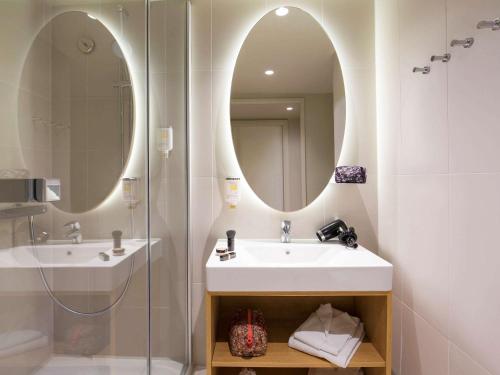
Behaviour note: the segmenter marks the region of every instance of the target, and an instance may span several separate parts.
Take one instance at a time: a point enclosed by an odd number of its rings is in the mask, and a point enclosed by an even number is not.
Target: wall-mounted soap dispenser
[[[173,128],[171,127],[166,127],[162,128],[159,128],[158,147],[158,149],[162,155],[166,158],[168,158],[171,151],[172,151],[173,147]]]
[[[240,178],[234,177],[228,177],[225,181],[225,187],[224,191],[225,197],[225,201],[229,206],[229,208],[236,208],[241,199]]]
[[[129,209],[135,209],[140,201],[138,198],[138,190],[139,186],[138,185],[139,179],[136,177],[126,177],[122,179],[122,193],[123,199],[127,204]]]

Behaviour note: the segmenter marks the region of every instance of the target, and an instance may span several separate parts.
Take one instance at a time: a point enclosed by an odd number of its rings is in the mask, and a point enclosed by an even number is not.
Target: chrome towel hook
[[[493,20],[486,20],[480,21],[477,25],[477,29],[490,29],[493,31],[500,30],[500,18],[497,18]]]
[[[451,47],[458,46],[462,46],[465,48],[470,48],[474,43],[474,38],[470,37],[463,40],[452,40],[450,44]]]
[[[426,66],[421,68],[419,67],[414,67],[413,69],[413,73],[416,73],[429,74],[431,70],[430,66]]]
[[[438,61],[440,61],[444,63],[449,62],[451,58],[451,54],[449,53],[447,53],[443,55],[435,55],[431,56],[431,62]]]

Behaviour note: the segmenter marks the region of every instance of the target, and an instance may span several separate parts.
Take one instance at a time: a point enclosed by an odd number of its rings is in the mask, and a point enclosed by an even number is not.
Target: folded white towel
[[[11,348],[24,343],[35,340],[39,338],[44,336],[42,332],[35,330],[18,330],[16,331],[11,331],[0,333],[0,351]]]
[[[363,370],[358,368],[353,368],[343,369],[337,368],[333,368],[331,369],[311,369],[308,371],[308,375],[359,375],[363,375]]]
[[[39,348],[44,347],[49,345],[49,341],[47,336],[42,336],[37,338],[11,347],[0,349],[0,358],[3,358],[34,350]]]
[[[365,334],[363,323],[360,323],[357,328],[353,336],[349,339],[344,347],[338,355],[332,355],[332,354],[312,347],[295,338],[293,333],[290,337],[288,344],[291,347],[295,349],[317,357],[323,358],[336,365],[343,368],[346,368],[355,353],[361,344]]]
[[[329,305],[321,305],[316,312],[311,314],[307,320],[298,328],[294,334],[295,338],[316,349],[325,351],[333,355],[338,355],[347,342],[353,335],[360,322],[359,318],[351,317],[348,313],[342,312],[333,308]]]

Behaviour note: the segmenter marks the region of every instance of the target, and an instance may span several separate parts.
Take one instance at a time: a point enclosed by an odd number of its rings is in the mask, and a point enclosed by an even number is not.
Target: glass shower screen
[[[187,243],[186,51],[187,0],[129,1],[58,0],[21,1],[0,1],[0,106],[0,314],[0,373],[12,375],[42,375],[183,374],[189,363]],[[61,186],[56,195],[51,190],[40,200],[36,195],[6,194],[12,182],[57,179]]]

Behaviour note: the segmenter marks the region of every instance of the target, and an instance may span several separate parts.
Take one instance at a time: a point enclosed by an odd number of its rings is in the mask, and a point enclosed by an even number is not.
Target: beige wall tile
[[[409,375],[439,375],[448,374],[448,342],[446,338],[419,316],[403,305],[403,335],[402,358],[402,374]]]
[[[214,133],[212,125],[212,74],[208,71],[199,71],[193,70],[192,75],[191,90],[191,103],[192,111],[190,145],[190,149],[192,161],[190,175],[197,177],[213,177],[214,145]]]
[[[375,45],[374,44],[374,2],[370,0],[341,0],[339,1],[323,1],[323,25],[333,42],[334,46],[337,51],[342,68],[363,68],[372,67],[375,61],[374,58]]]
[[[397,298],[393,298],[393,322],[392,345],[392,370],[395,375],[399,375],[403,374],[401,366],[402,364],[402,348],[403,328],[402,324],[403,312],[403,305],[401,301]]]
[[[191,37],[192,63],[191,67],[193,71],[202,70],[207,71],[211,71],[212,61],[212,0],[193,0],[191,3],[191,25]],[[192,90],[193,94],[196,94],[196,91]]]
[[[202,364],[205,363],[205,320],[204,307],[206,283],[192,283],[192,327],[193,349],[193,359],[194,363]]]
[[[470,357],[461,350],[455,345],[451,344],[450,347],[450,374],[457,375],[467,375],[471,374],[478,375],[490,375],[494,372],[489,372],[477,363]]]
[[[401,275],[403,279],[402,300],[406,305],[425,319],[436,329],[446,336],[448,332],[449,280],[449,266],[451,259],[449,240],[449,179],[448,175],[428,175],[424,176],[398,176],[399,191],[398,198],[398,222],[399,226],[398,249],[402,256],[400,265],[404,271]]]
[[[499,255],[492,243],[482,236],[476,236],[475,233],[493,233],[500,224],[500,219],[497,214],[500,203],[497,192],[500,185],[500,175],[460,175],[452,176],[451,183],[450,209],[451,225],[451,246],[454,255],[451,262],[450,339],[477,362],[494,374],[498,371],[498,366],[494,360],[496,351],[494,342],[500,333],[500,329],[495,323],[500,312],[500,304],[497,298],[492,298],[492,292],[498,288],[499,282],[495,265],[499,260]]]
[[[192,249],[196,249],[193,254],[192,265],[192,281],[198,283],[205,282],[205,264],[213,248],[214,239],[211,233],[213,221],[212,220],[213,215],[212,206],[212,194],[214,179],[210,177],[206,178],[194,178],[192,181],[192,198],[191,200],[192,214],[190,219],[191,223],[191,243]]]

